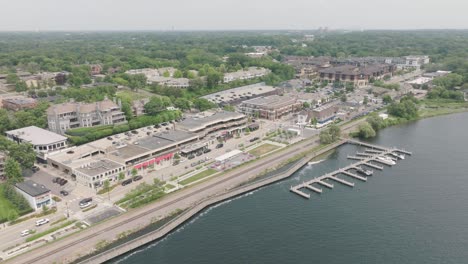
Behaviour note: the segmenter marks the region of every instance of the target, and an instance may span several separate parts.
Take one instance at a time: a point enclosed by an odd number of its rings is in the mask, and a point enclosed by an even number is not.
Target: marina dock
[[[384,167],[372,163],[375,162],[391,166],[396,164],[393,160],[383,159],[387,155],[391,155],[395,157],[399,157],[399,153],[411,155],[411,152],[394,148],[388,148],[367,143],[354,140],[348,140],[347,143],[365,147],[365,152],[357,152],[355,156],[350,155],[346,158],[356,160],[356,162],[352,164],[321,176],[291,187],[290,191],[295,193],[304,198],[310,199],[311,195],[301,190],[305,188],[320,194],[324,191],[323,190],[311,185],[316,183],[331,189],[335,186],[334,185],[324,181],[326,178],[350,187],[354,187],[355,183],[336,177],[340,174],[365,182],[367,181],[367,178],[356,174],[348,170],[355,170],[362,173],[365,171],[361,166],[365,166],[380,170],[384,170]],[[373,172],[372,170],[367,176],[371,176]],[[402,159],[394,159],[399,161]]]

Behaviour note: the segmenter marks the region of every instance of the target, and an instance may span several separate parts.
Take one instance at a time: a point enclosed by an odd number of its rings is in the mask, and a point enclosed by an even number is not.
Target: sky
[[[145,30],[249,30],[262,29],[269,30],[280,29],[301,30],[325,27],[332,29],[468,29],[468,0],[271,0],[0,0],[0,31],[54,31]]]

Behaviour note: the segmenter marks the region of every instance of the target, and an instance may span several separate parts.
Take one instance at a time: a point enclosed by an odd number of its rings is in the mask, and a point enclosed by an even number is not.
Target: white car
[[[87,202],[79,205],[81,209],[87,208],[88,207],[93,203],[91,202]]]
[[[49,219],[45,218],[43,219],[37,220],[36,222],[36,226],[39,226],[49,223]]]
[[[30,230],[23,230],[21,233],[21,237],[22,237],[26,236],[30,234]]]

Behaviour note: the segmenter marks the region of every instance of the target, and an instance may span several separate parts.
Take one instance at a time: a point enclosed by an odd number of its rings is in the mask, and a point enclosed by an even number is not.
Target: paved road
[[[295,145],[266,157],[259,161],[234,170],[225,174],[221,177],[215,177],[210,180],[167,196],[159,201],[139,209],[132,211],[108,221],[92,227],[76,235],[71,236],[62,240],[58,243],[52,243],[10,260],[8,263],[54,263],[52,262],[65,263],[70,262],[79,256],[91,251],[96,244],[100,241],[105,240],[109,241],[115,239],[120,233],[140,227],[144,227],[153,220],[166,216],[177,209],[181,209],[189,207],[197,201],[221,192],[224,190],[232,188],[267,169],[271,168],[272,164],[277,164],[317,145],[317,136],[303,141]],[[359,122],[353,122],[342,127],[343,132],[355,127]]]

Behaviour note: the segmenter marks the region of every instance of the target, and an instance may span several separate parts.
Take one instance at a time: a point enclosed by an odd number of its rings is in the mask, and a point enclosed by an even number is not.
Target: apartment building
[[[126,123],[126,118],[124,112],[121,111],[121,104],[113,101],[106,98],[105,100],[93,103],[82,103],[70,102],[51,106],[47,111],[48,124],[49,130],[63,135],[67,130],[82,127],[90,127],[102,125],[108,125]]]
[[[378,79],[382,79],[386,75],[392,75],[395,68],[393,65],[387,64],[375,64],[371,65],[362,66],[348,65],[343,65],[320,70],[319,72],[320,76],[320,81],[337,82],[349,82],[353,83],[355,87],[363,87],[368,85],[371,78]]]
[[[277,95],[271,95],[273,96],[260,97],[242,102],[239,108],[242,113],[246,115],[272,120],[278,119],[287,114],[298,111],[302,108],[302,104],[296,97],[288,95],[281,96]]]

